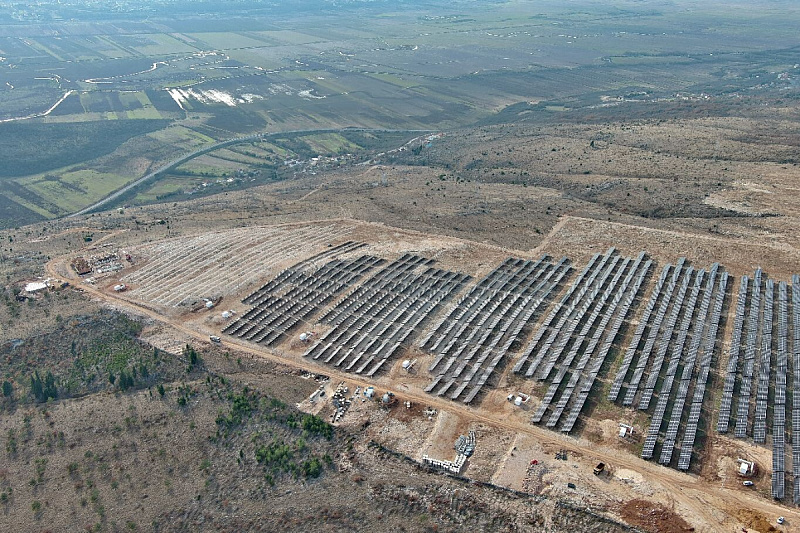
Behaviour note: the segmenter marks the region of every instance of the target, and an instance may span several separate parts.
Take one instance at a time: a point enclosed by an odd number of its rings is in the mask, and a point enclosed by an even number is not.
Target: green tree
[[[5,380],[2,385],[3,395],[3,396],[8,398],[12,397],[13,393],[13,386],[11,382],[7,380]]]
[[[183,354],[186,359],[188,359],[190,368],[192,368],[197,365],[200,361],[199,356],[194,348],[187,343],[183,350]]]
[[[333,438],[333,427],[319,417],[308,414],[303,416],[301,423],[303,430],[313,435],[320,435],[329,440]]]
[[[48,371],[45,377],[44,384],[43,392],[44,396],[44,402],[51,398],[56,399],[58,395],[57,389],[54,376],[51,371]]]
[[[118,379],[118,383],[120,390],[125,391],[130,388],[134,386],[135,382],[133,376],[124,370],[121,371]]]
[[[37,369],[31,377],[31,392],[38,403],[46,402],[49,398],[56,399],[58,396],[58,391],[55,381],[55,377],[50,370],[45,375],[44,381],[41,377]]]
[[[322,462],[318,457],[312,457],[311,459],[303,462],[301,466],[302,471],[305,477],[309,477],[314,478],[318,477],[322,472],[323,467]]]
[[[42,401],[43,389],[42,382],[37,369],[31,377],[31,392],[37,401]]]

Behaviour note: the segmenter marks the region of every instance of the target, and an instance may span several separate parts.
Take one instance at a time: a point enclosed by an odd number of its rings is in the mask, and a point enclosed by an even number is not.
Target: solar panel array
[[[675,265],[665,265],[653,289],[609,390],[608,399],[643,410],[652,411],[651,423],[645,435],[641,457],[652,460],[660,441],[659,463],[672,464],[674,450],[681,450],[676,466],[680,469],[689,469],[698,427],[706,398],[706,388],[716,349],[722,312],[726,298],[729,275],[715,262],[708,271],[687,265],[682,257]]]
[[[346,260],[330,258],[355,251],[364,245],[350,241],[322,252],[286,270],[242,300],[253,307],[222,329],[225,334],[272,346],[299,324],[307,321],[376,268],[382,268],[318,319],[333,326],[303,354],[320,362],[370,376],[381,370],[437,308],[471,279],[465,274],[433,268],[434,261],[408,253],[390,264],[369,254]],[[652,413],[641,456],[651,460],[660,444],[659,463],[670,465],[678,450],[677,469],[689,470],[718,339],[729,277],[716,263],[707,271],[688,266],[683,257],[674,265],[663,266],[609,389],[608,399]],[[642,251],[636,258],[622,257],[614,248],[594,255],[522,350],[512,372],[549,384],[531,422],[566,432],[572,431],[653,264]],[[790,372],[792,377],[791,432],[800,431],[800,288],[800,276],[793,275],[791,289],[786,282],[776,283],[757,268],[753,277],[741,277],[716,429],[725,434],[734,422],[734,436],[765,444],[769,434],[773,450],[772,494],[777,500],[785,498],[787,389]],[[545,255],[537,260],[507,259],[472,287],[468,294],[451,306],[418,345],[435,356],[428,369],[434,378],[425,391],[471,404],[503,363],[514,345],[573,271],[565,257],[556,263]],[[800,504],[800,445],[792,443],[793,502]]]
[[[380,270],[321,317],[321,321],[334,326],[316,341],[303,355],[318,361],[360,374],[371,376],[380,370],[401,348],[406,341],[441,303],[460,289],[471,278],[464,274],[433,268],[434,261],[411,254],[406,254]]]
[[[762,314],[761,337],[761,357],[758,369],[758,380],[757,384],[755,416],[753,427],[753,440],[757,443],[764,443],[766,439],[767,407],[770,379],[772,347],[773,304],[774,296],[774,281],[768,278],[764,298],[764,309]]]
[[[787,368],[788,364],[787,349],[788,333],[787,326],[787,282],[780,282],[778,294],[778,347],[776,353],[776,369],[772,432],[773,452],[772,491],[773,498],[780,499],[785,498],[785,440]]]
[[[703,285],[703,280],[705,272],[701,270],[696,275],[691,295],[681,323],[679,336],[674,345],[671,354],[665,377],[662,383],[657,402],[643,448],[642,457],[648,459],[652,458],[655,447],[666,411],[667,405],[672,389],[685,344],[691,324],[697,298]]]
[[[619,369],[610,389],[608,396],[609,401],[616,401],[620,392],[625,377],[633,361],[638,346],[648,324],[649,318],[656,305],[664,284],[669,276],[672,265],[667,265],[663,269],[660,277],[656,284],[646,307],[634,333],[633,339],[625,353],[620,369]]]
[[[759,328],[761,300],[762,270],[757,268],[753,281],[750,308],[748,314],[744,364],[743,366],[737,408],[737,415],[734,433],[737,438],[745,438],[747,430],[750,410],[750,400],[755,362],[756,345]]]
[[[302,264],[282,272],[278,276],[243,300],[252,306],[249,310],[222,329],[223,333],[261,344],[270,345],[277,343],[283,335],[307,320],[340,293],[344,291],[376,266],[383,260],[367,255],[352,260],[333,260],[311,273],[305,273]]]
[[[632,405],[641,380],[648,365],[657,337],[673,296],[676,285],[681,276],[685,259],[681,258],[675,268],[664,293],[660,298],[660,303],[655,317],[649,326],[646,341],[637,361],[633,374],[629,382],[623,401],[623,405],[628,406]],[[634,346],[631,342],[629,349]],[[623,370],[619,370],[618,375]]]
[[[433,353],[435,357],[428,370],[435,378],[426,388],[426,392],[471,403],[492,376],[497,366],[503,363],[513,343],[518,340],[524,327],[532,321],[545,302],[572,270],[565,257],[555,264],[545,256],[536,261],[509,258],[486,276],[443,317],[419,343],[421,348]]]
[[[738,368],[739,358],[741,350],[741,341],[744,324],[745,309],[749,280],[749,276],[742,276],[737,299],[733,329],[726,374],[722,394],[720,409],[717,426],[717,432],[724,433],[728,432],[734,390]]]
[[[792,422],[791,427],[793,435],[795,431],[800,431],[800,289],[800,276],[794,274],[792,281],[791,297],[792,301],[792,358],[793,379],[792,408]],[[792,456],[793,500],[795,504],[800,504],[800,444],[793,437],[792,446]]]
[[[612,247],[604,255],[596,254],[545,320],[523,352],[513,371],[519,374],[549,382],[549,387],[532,419],[533,424],[545,421],[546,426],[568,433],[572,430],[582,410],[594,383],[607,357],[652,265],[643,252],[635,258],[620,257]]]
[[[639,409],[644,410],[648,408],[653,395],[656,383],[659,377],[674,329],[685,298],[694,269],[690,267],[686,270],[682,280],[681,286],[660,335],[655,359],[653,360],[649,375],[639,403]],[[691,304],[693,309],[694,303]]]
[[[622,306],[615,315],[611,328],[606,334],[599,353],[590,360],[589,372],[583,374],[578,389],[578,397],[574,402],[567,419],[562,426],[561,431],[566,432],[571,431],[587,399],[602,366],[606,359],[629,312],[650,269],[652,262],[648,260],[636,276],[633,287],[626,293],[618,292],[614,299],[620,299],[625,294]],[[604,330],[611,315],[609,312],[597,330]],[[595,350],[593,343],[586,350],[591,353]],[[596,343],[600,336],[594,335],[592,342]],[[632,268],[629,277],[637,270]],[[612,303],[612,308],[617,305]],[[577,368],[581,368],[580,362]]]
[[[800,276],[792,276],[791,295],[789,285],[783,281],[776,283],[758,269],[748,290],[747,276],[741,282],[731,343],[731,356],[728,364],[717,430],[723,432],[728,430],[732,412],[730,405],[738,387],[739,391],[734,434],[736,438],[746,438],[750,435],[754,443],[768,443],[771,436],[772,452],[772,495],[776,500],[785,498],[787,390],[791,363],[792,389],[791,422],[790,429],[793,435],[800,430]],[[793,439],[791,459],[793,486],[793,501],[800,505],[800,445]],[[744,363],[740,369],[734,357],[744,350]],[[751,390],[753,376],[757,377],[756,396],[752,398]],[[792,315],[790,336],[790,311]],[[747,315],[746,326],[742,323]]]
[[[684,414],[684,409],[694,377],[699,375],[694,372],[703,338],[703,333],[706,327],[712,292],[718,270],[718,265],[714,264],[711,269],[706,279],[702,302],[692,325],[692,335],[687,352],[679,356],[683,358],[683,368],[671,412],[669,421],[662,444],[659,460],[660,464],[670,464],[675,447]],[[686,423],[684,430],[692,421],[697,422],[690,415],[690,420]]]
[[[694,395],[680,448],[680,453],[677,467],[680,471],[689,469],[703,404],[717,338],[719,323],[726,293],[729,274],[725,271],[721,276],[717,290],[713,309],[703,341],[703,350],[699,362],[698,376],[695,383]],[[704,300],[703,306],[708,305]]]

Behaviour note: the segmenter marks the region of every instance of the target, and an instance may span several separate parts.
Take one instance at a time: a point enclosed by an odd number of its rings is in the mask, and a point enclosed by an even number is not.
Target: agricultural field
[[[792,15],[772,4],[760,11],[755,25],[738,24],[743,11],[734,7],[721,16],[713,7],[691,9],[594,6],[566,11],[559,3],[538,3],[534,13],[526,3],[508,2],[496,6],[455,3],[444,16],[436,3],[412,10],[401,7],[390,10],[358,3],[306,17],[276,7],[253,11],[245,23],[233,14],[215,13],[216,21],[178,16],[137,23],[122,16],[113,27],[103,22],[52,22],[50,32],[37,25],[19,26],[7,20],[0,42],[0,67],[5,83],[0,89],[0,121],[6,126],[46,124],[60,139],[36,139],[56,148],[66,138],[93,140],[82,147],[67,146],[35,164],[15,165],[9,175],[22,178],[3,192],[4,210],[27,219],[59,216],[90,205],[107,194],[107,186],[92,187],[61,203],[46,195],[52,191],[27,187],[43,174],[68,172],[72,163],[105,176],[98,159],[128,144],[115,158],[135,172],[118,174],[117,189],[199,146],[188,141],[192,135],[211,143],[253,133],[346,128],[451,130],[479,122],[496,123],[524,117],[537,123],[559,121],[571,116],[607,116],[626,102],[647,112],[649,105],[708,99],[725,109],[743,95],[794,95],[796,57],[784,43],[793,33]],[[358,149],[339,140],[317,140],[310,150],[321,153],[352,152]],[[166,122],[175,125],[187,135],[167,135]]]
[[[136,188],[133,193],[116,200],[115,205],[139,205],[167,200],[174,201],[214,194],[224,191],[228,192],[291,179],[301,175],[311,175],[334,168],[343,168],[370,160],[371,155],[393,151],[420,137],[414,133],[398,131],[355,131],[341,130],[334,132],[323,130],[317,133],[268,134],[250,142],[244,142],[209,151],[166,171],[159,179]]]

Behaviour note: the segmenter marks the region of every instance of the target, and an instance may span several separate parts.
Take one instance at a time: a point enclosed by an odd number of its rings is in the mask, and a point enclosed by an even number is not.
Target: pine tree
[[[43,391],[42,382],[37,369],[31,377],[31,391],[35,399],[40,402],[43,401]]]
[[[57,387],[55,382],[55,378],[51,371],[48,371],[45,377],[43,391],[44,399],[41,401],[46,401],[51,398],[56,399],[58,395]]]
[[[123,392],[130,388],[134,385],[134,380],[132,376],[128,374],[125,370],[120,372],[118,383],[119,387]]]

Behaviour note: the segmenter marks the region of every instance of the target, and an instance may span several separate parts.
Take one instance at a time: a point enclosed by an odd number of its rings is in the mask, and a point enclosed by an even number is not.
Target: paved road
[[[324,129],[296,130],[276,132],[266,132],[222,141],[202,148],[169,162],[156,170],[132,182],[95,203],[79,211],[68,216],[68,218],[78,216],[92,212],[115,200],[132,189],[192,159],[213,151],[235,144],[250,142],[259,139],[264,139],[297,134],[313,134],[355,132],[386,133],[431,133],[435,130],[380,129],[360,128],[342,128],[338,129]]]

